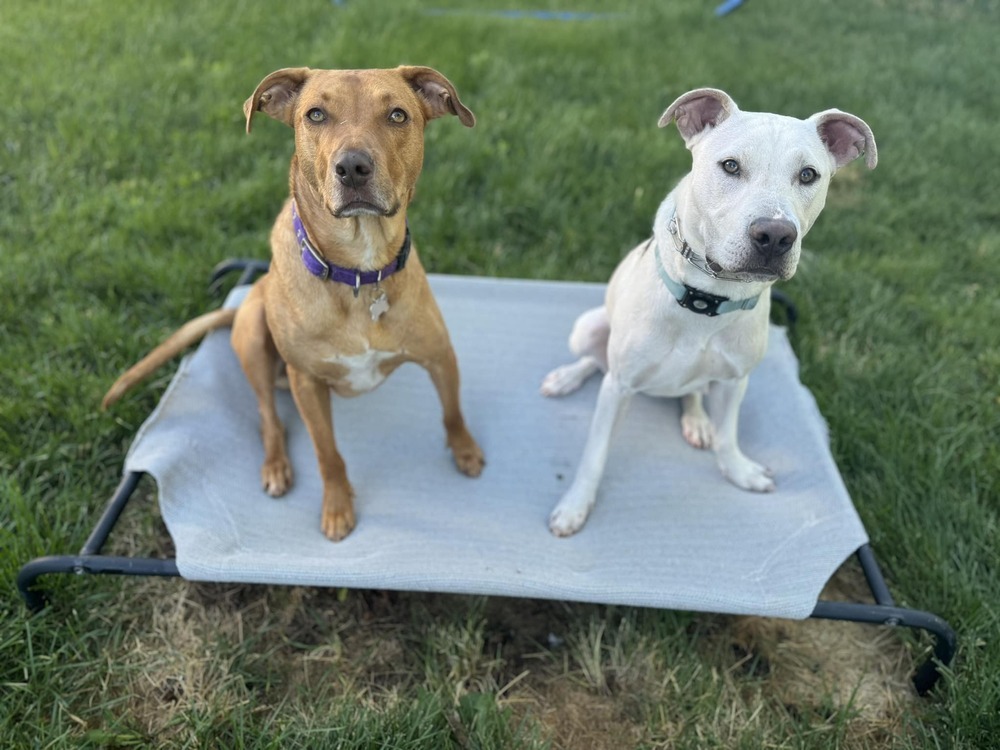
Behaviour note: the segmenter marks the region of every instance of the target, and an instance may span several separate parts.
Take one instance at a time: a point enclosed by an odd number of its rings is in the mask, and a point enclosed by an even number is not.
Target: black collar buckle
[[[677,300],[680,306],[697,314],[713,317],[719,314],[719,308],[722,303],[726,302],[729,298],[712,294],[684,284],[685,294],[681,298]]]

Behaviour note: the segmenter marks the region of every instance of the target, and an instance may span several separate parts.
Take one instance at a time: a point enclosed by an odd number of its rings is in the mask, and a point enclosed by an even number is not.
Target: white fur
[[[382,383],[386,377],[379,368],[382,363],[398,355],[398,353],[367,349],[358,355],[339,355],[327,358],[325,362],[345,368],[348,372],[343,378],[354,393],[361,394],[372,390]]]
[[[582,314],[570,335],[570,348],[579,361],[553,370],[542,383],[542,394],[553,397],[573,391],[598,369],[605,372],[585,448],[573,483],[551,513],[548,526],[557,537],[573,534],[583,526],[596,498],[614,428],[633,393],[682,398],[682,434],[694,447],[714,449],[722,475],[739,487],[760,493],[774,490],[771,471],[742,455],[737,440],[739,408],[752,370],[764,356],[767,344],[771,284],[794,274],[803,237],[823,210],[828,184],[837,167],[869,148],[869,166],[874,166],[874,141],[866,125],[853,116],[831,110],[804,121],[772,114],[741,112],[725,93],[707,89],[687,93],[666,110],[661,126],[676,118],[693,156],[692,170],[663,201],[654,220],[654,241],[637,246],[619,265],[609,283],[604,306]],[[656,256],[673,279],[713,294],[736,300],[761,295],[755,308],[708,317],[683,309],[661,280],[656,267]],[[788,220],[798,235],[788,251],[765,262],[749,237],[750,223],[763,218]],[[746,281],[720,280],[692,266],[676,250],[669,223],[676,214],[684,237],[698,255]],[[854,143],[827,146],[819,131],[820,124],[842,119],[863,141],[855,154]],[[731,158],[739,163],[739,176],[728,173],[720,165]],[[806,167],[814,169],[819,177],[805,184],[798,177]],[[701,126],[701,121],[699,105],[716,120]],[[702,400],[707,395],[711,409],[706,413]]]

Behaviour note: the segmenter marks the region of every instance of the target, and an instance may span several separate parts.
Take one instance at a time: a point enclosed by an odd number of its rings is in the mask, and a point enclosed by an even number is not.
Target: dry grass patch
[[[850,623],[675,613],[548,601],[372,591],[193,583],[173,580],[146,580],[124,586],[120,607],[144,611],[129,627],[126,653],[111,656],[121,662],[108,689],[128,695],[128,711],[147,736],[184,741],[194,715],[225,716],[235,710],[294,715],[306,725],[322,721],[331,704],[347,702],[384,715],[419,694],[440,695],[456,746],[467,745],[468,727],[459,714],[484,699],[513,727],[533,726],[553,748],[695,747],[704,745],[796,747],[804,737],[823,737],[847,747],[892,747],[906,731],[904,718],[921,709],[909,680],[914,660],[906,645],[889,630]],[[122,521],[129,554],[169,553],[169,537],[156,517],[138,504]],[[824,598],[868,600],[860,569],[848,564],[829,583]]]
[[[130,650],[120,656],[127,676],[126,686],[129,697],[129,712],[137,726],[148,735],[165,739],[182,732],[176,720],[179,715],[190,711],[229,714],[238,706],[247,704],[253,697],[242,679],[233,669],[232,657],[218,647],[220,640],[239,637],[239,618],[217,618],[191,597],[186,585],[147,599],[150,606],[149,619],[136,622],[129,639]]]
[[[705,658],[725,670],[727,678],[742,686],[745,699],[783,709],[791,718],[802,721],[817,732],[839,733],[851,746],[888,747],[907,732],[905,717],[920,711],[920,702],[910,679],[914,669],[914,657],[896,633],[886,628],[856,623],[821,620],[794,621],[774,618],[709,616],[703,619],[704,636],[699,649]],[[832,600],[871,601],[863,576],[856,564],[843,566],[824,589],[823,598]]]

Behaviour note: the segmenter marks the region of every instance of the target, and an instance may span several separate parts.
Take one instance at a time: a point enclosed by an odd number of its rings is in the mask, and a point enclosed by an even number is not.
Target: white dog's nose
[[[761,218],[751,223],[749,233],[752,243],[756,251],[763,255],[766,260],[783,255],[791,249],[795,242],[798,235],[796,227],[790,221],[783,219],[767,219]]]

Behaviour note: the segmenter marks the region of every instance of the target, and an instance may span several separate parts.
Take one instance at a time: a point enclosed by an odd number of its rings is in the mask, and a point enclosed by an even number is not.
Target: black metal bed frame
[[[46,556],[29,561],[21,568],[17,577],[17,586],[28,608],[34,612],[41,610],[48,601],[46,594],[35,587],[40,576],[57,573],[82,575],[93,574],[111,574],[137,576],[180,577],[176,559],[103,555],[101,551],[143,476],[143,472],[128,472],[116,489],[93,530],[78,554]],[[811,618],[910,628],[930,633],[934,639],[933,653],[915,670],[912,680],[920,696],[929,693],[941,677],[941,669],[950,667],[957,648],[957,635],[946,621],[933,613],[897,606],[869,543],[854,552],[874,600],[874,604],[820,600],[811,614]],[[219,264],[212,274],[211,287],[216,290],[224,277],[234,271],[241,271],[238,283],[249,283],[268,268],[266,261],[230,260]],[[784,307],[789,325],[793,326],[797,317],[795,306],[781,293],[773,291],[773,298]]]

